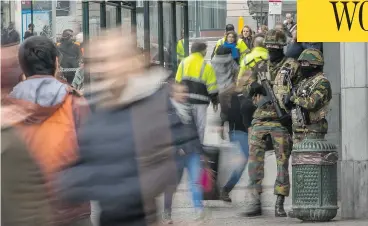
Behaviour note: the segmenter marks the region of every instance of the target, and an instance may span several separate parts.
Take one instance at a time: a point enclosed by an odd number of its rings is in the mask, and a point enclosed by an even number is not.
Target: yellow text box
[[[368,42],[368,0],[344,1],[312,0],[297,0],[297,38],[298,42]]]

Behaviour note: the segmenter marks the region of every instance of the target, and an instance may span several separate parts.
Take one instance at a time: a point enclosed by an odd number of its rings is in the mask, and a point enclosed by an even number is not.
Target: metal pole
[[[51,21],[52,37],[53,41],[56,42],[56,13],[57,1],[52,1],[52,17]]]
[[[188,6],[189,2],[187,0],[184,4],[183,8],[184,20],[184,42],[185,56],[188,56],[189,54],[189,13]]]
[[[200,30],[199,30],[201,25],[200,22],[199,13],[200,15],[200,5],[198,0],[196,0],[195,3],[195,29],[196,37],[199,37],[200,35]],[[189,2],[188,3],[189,5]]]
[[[263,24],[263,1],[261,1],[261,13],[260,26],[264,25]]]
[[[105,2],[101,2],[100,5],[100,27],[102,28],[106,28],[106,4]]]
[[[116,25],[119,26],[122,24],[122,10],[121,6],[116,6]]]
[[[149,5],[149,1],[144,1],[144,44],[145,56],[147,61],[150,62],[150,14]]]
[[[176,9],[176,5],[175,1],[172,1],[171,4],[171,16],[172,20],[171,25],[171,32],[172,30],[171,41],[172,44],[171,49],[171,53],[172,59],[173,71],[176,71],[177,65],[177,54],[176,50],[177,42],[177,30]]]
[[[85,44],[89,39],[89,2],[87,1],[83,1],[82,4],[83,18],[82,22],[83,36],[83,43]]]
[[[160,65],[163,66],[164,66],[164,27],[163,10],[163,2],[159,0],[157,1],[158,11],[158,35],[159,53],[159,57]]]
[[[30,4],[31,12],[31,23],[33,26],[33,4],[34,0],[32,0]],[[33,34],[34,31],[33,30],[35,29],[32,29],[32,36]]]
[[[131,10],[131,32],[135,34],[136,34],[136,28],[137,22],[136,11],[137,13],[136,6],[136,1],[134,1],[131,3],[133,7],[133,10]]]
[[[136,5],[137,5],[136,1],[132,1],[131,4],[133,9],[131,11],[131,32],[133,35],[134,42],[136,47],[137,47],[137,36],[136,29],[137,21],[136,12],[137,14]]]

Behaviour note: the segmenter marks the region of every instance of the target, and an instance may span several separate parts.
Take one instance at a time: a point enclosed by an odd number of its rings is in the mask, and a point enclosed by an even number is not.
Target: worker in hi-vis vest
[[[177,59],[179,65],[180,63],[185,57],[184,39],[184,29],[182,29],[181,33],[181,37],[177,44],[176,49],[177,55]]]
[[[193,114],[201,141],[203,142],[204,134],[206,123],[207,108],[208,108],[210,102],[212,102],[214,110],[217,111],[218,107],[218,90],[216,74],[213,68],[204,58],[207,51],[207,45],[203,42],[194,42],[191,47],[191,54],[182,60],[178,68],[175,79],[176,82],[187,86],[188,90],[188,102],[191,106],[190,108],[193,112]]]
[[[243,62],[242,61],[247,53],[248,54],[251,51],[242,39],[238,39],[237,41],[236,48],[239,50],[240,56],[239,62]],[[227,32],[232,31],[236,32],[233,24],[227,24],[225,28],[225,37],[222,38],[218,40],[211,56],[211,60],[216,53],[217,48],[225,43],[226,39],[226,36]]]

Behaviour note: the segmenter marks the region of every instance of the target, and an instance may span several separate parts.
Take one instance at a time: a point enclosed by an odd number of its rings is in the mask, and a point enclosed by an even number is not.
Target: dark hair
[[[232,53],[232,50],[229,48],[222,45],[218,47],[216,51],[216,55],[227,55]]]
[[[34,23],[33,25],[32,23],[28,25],[28,29],[29,28],[33,27],[34,29]]]
[[[203,42],[197,41],[193,43],[191,47],[191,53],[194,53],[201,52],[207,49],[207,44]]]
[[[226,33],[227,32],[231,31],[235,31],[235,28],[233,24],[227,24],[225,28]]]
[[[72,36],[73,30],[69,29],[67,29],[63,31],[62,36],[60,40],[60,41],[69,40]]]
[[[37,75],[54,75],[56,70],[56,65],[57,51],[56,47],[52,41],[46,37],[42,36],[33,36],[26,39],[21,45],[19,49],[19,53],[18,57],[20,65],[26,77]]]
[[[237,33],[234,31],[229,31],[226,33],[226,37],[225,41],[227,41],[227,37],[231,34],[233,35],[235,40],[233,41],[236,43],[238,38]]]

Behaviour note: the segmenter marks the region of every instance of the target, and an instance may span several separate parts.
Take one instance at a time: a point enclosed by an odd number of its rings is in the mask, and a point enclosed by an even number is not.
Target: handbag
[[[219,189],[218,182],[219,156],[220,156],[219,149],[218,147],[208,146],[204,146],[204,152],[201,158],[202,168],[200,175],[199,182],[200,185],[203,190],[203,200],[219,200]]]
[[[200,179],[200,184],[204,192],[211,192],[213,187],[214,177],[214,175],[211,169],[206,162],[205,165],[201,170]]]

